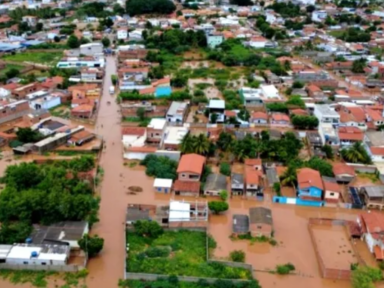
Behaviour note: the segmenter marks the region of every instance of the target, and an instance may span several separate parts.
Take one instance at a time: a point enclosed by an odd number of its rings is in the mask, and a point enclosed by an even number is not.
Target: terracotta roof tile
[[[333,164],[333,172],[336,176],[339,175],[343,175],[343,174],[355,176],[356,175],[355,171],[352,167],[347,165],[348,164],[342,163],[337,163]]]
[[[200,188],[201,182],[199,181],[185,181],[177,180],[174,182],[173,189],[175,191],[180,191],[198,193],[200,192]]]
[[[302,189],[308,188],[310,187],[314,187],[318,188],[322,190],[324,189],[323,183],[319,171],[309,168],[304,168],[297,170],[297,174],[298,186]]]
[[[191,153],[193,154],[186,154],[182,156],[179,162],[177,173],[185,172],[189,172],[197,174],[201,174],[205,163],[206,159],[205,157],[197,154]]]

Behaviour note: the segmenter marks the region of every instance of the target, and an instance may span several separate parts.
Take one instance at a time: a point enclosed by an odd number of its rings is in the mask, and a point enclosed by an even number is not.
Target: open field
[[[7,55],[2,58],[6,60],[23,63],[23,62],[27,62],[41,64],[50,65],[54,65],[60,60],[63,55],[63,53],[59,52],[48,52],[50,53],[42,52],[28,52],[24,53],[19,53],[12,55]]]
[[[127,268],[128,272],[140,272],[156,274],[192,276],[217,278],[236,279],[248,279],[252,277],[249,271],[243,268],[231,267],[215,263],[208,263],[206,260],[207,251],[206,250],[206,232],[200,232],[183,230],[177,231],[166,231],[156,239],[141,236],[131,231],[127,232],[127,240],[129,244],[129,249],[127,261]],[[215,243],[212,238],[208,243],[210,249],[214,249]]]

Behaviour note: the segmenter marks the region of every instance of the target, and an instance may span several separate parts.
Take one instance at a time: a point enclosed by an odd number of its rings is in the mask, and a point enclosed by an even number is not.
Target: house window
[[[185,174],[181,174],[182,177],[185,177]]]
[[[333,193],[330,193],[330,196],[335,196],[335,193],[331,192]]]
[[[26,261],[24,261],[23,264],[28,265],[28,262]]]
[[[42,262],[41,264],[43,265],[47,265],[46,262]]]
[[[259,229],[262,229],[262,226],[258,225],[257,228],[257,229],[261,230]]]

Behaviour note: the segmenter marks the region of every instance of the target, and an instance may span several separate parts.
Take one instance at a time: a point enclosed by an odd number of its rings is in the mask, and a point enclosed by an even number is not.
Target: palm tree
[[[356,142],[350,148],[341,150],[341,154],[343,158],[344,159],[349,162],[354,163],[359,163],[368,164],[372,163],[371,159],[361,142]]]
[[[193,149],[192,149],[194,153],[201,154],[199,155],[204,155],[208,154],[210,145],[210,143],[208,139],[205,134],[200,134],[200,135],[196,137],[194,135],[192,145]]]
[[[288,167],[288,169],[280,176],[281,184],[283,185],[294,186],[297,180],[297,176],[296,169],[292,167]]]
[[[192,153],[193,151],[193,147],[194,141],[193,136],[191,136],[188,132],[188,134],[184,136],[180,144],[180,151],[183,153]]]

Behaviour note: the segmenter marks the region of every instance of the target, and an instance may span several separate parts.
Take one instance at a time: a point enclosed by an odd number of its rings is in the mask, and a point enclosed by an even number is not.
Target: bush
[[[222,201],[226,201],[228,197],[228,192],[225,190],[221,190],[219,194],[220,197]]]
[[[273,184],[273,189],[278,196],[281,196],[281,186],[279,182],[277,182]]]
[[[229,207],[228,203],[220,201],[212,201],[208,203],[209,210],[210,209],[214,214],[218,214],[222,212],[227,211]]]
[[[277,265],[276,268],[276,273],[282,275],[286,275],[290,273],[290,272],[295,270],[295,266],[293,264],[289,263],[282,265]]]
[[[176,171],[178,163],[166,157],[162,156],[151,155],[147,155],[146,158],[139,164],[146,166],[146,175],[158,178],[171,179],[175,180],[177,176]]]
[[[226,176],[230,176],[231,174],[231,167],[228,163],[224,162],[220,164],[220,173]]]
[[[138,235],[147,236],[151,238],[156,238],[160,236],[164,232],[163,229],[157,222],[153,221],[144,220],[141,220],[137,221],[133,224],[135,231]]]
[[[168,248],[164,247],[149,247],[145,252],[146,256],[151,258],[162,257],[168,257],[170,253],[170,251]]]
[[[235,250],[230,253],[230,259],[234,262],[245,262],[245,255],[244,251],[239,250]]]

